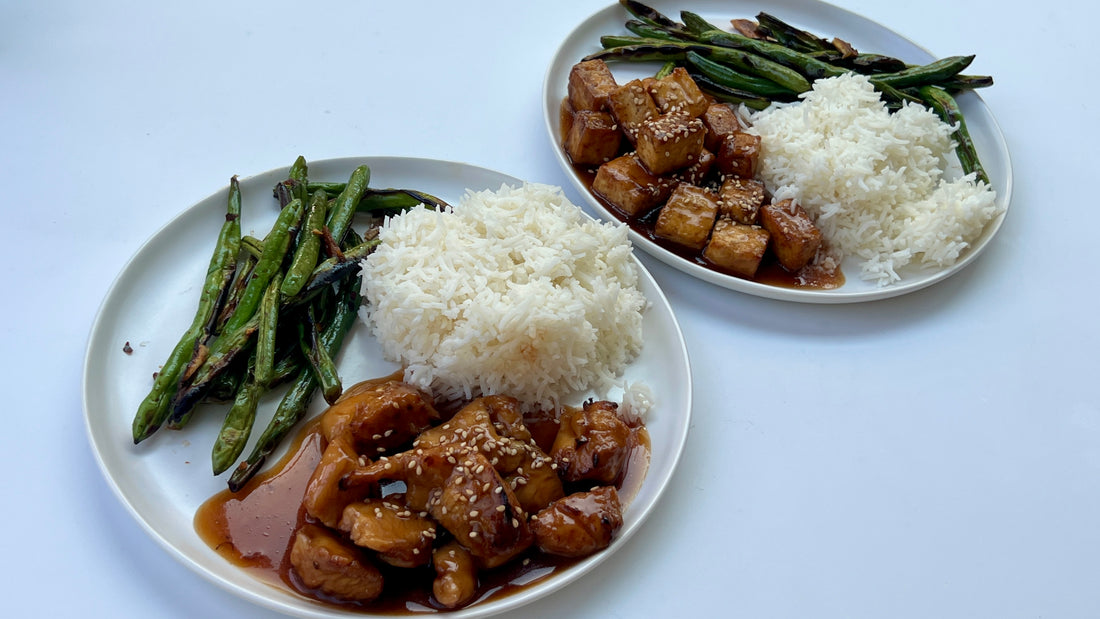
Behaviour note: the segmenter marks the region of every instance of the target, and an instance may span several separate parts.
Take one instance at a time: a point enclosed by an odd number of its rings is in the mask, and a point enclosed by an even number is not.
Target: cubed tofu
[[[653,231],[656,236],[696,250],[702,250],[714,225],[718,210],[717,197],[715,193],[707,189],[682,183],[675,188],[666,204],[661,209]]]
[[[596,59],[580,62],[572,67],[568,79],[568,98],[574,109],[579,110],[602,111],[606,109],[609,95],[619,86],[609,68],[603,60]]]
[[[565,136],[564,149],[574,165],[599,165],[610,160],[618,155],[622,139],[622,135],[610,113],[581,110],[574,113],[569,133]]]
[[[760,226],[742,224],[721,215],[716,222],[706,247],[703,252],[704,257],[717,266],[736,275],[747,278],[753,278],[766,251],[770,234]]]
[[[737,177],[729,177],[724,180],[719,190],[719,213],[739,223],[746,224],[757,224],[759,212],[765,198],[765,189],[763,183],[756,180]]]
[[[593,192],[619,210],[631,217],[644,214],[666,201],[671,193],[673,183],[666,179],[652,174],[644,167],[635,155],[627,154],[612,160],[600,166],[591,186]]]
[[[736,132],[726,137],[716,153],[718,170],[723,174],[745,178],[753,178],[757,173],[761,140],[759,136],[743,132]]]
[[[635,79],[619,87],[609,95],[608,106],[610,112],[631,143],[635,143],[638,128],[642,122],[656,117],[660,115],[656,104],[640,79]]]
[[[708,150],[717,151],[727,136],[744,129],[743,125],[732,107],[725,103],[716,103],[709,106],[700,118],[707,130],[705,146]]]
[[[710,102],[684,67],[676,67],[670,74],[653,82],[651,93],[661,113],[666,114],[681,112],[686,113],[693,118],[701,116],[709,106]]]
[[[811,261],[821,244],[822,234],[805,210],[800,205],[789,199],[763,205],[760,211],[761,225],[771,234],[772,250],[780,264],[789,271],[796,271],[804,267]]]
[[[559,107],[559,119],[561,130],[563,144],[565,138],[569,133],[572,127],[575,111],[570,102],[568,97],[564,97]]]
[[[645,121],[639,126],[635,145],[637,154],[642,162],[650,172],[656,175],[664,175],[676,170],[683,169],[695,163],[703,148],[705,133],[702,121],[683,113],[676,113],[661,116]]]
[[[683,182],[694,185],[705,185],[714,165],[716,158],[713,153],[704,148],[692,164],[686,168],[674,172],[670,177],[676,181]]]

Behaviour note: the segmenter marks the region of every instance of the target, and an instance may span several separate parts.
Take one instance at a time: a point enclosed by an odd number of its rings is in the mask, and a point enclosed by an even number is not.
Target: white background
[[[527,617],[919,617],[1086,618],[1100,615],[1100,407],[1096,391],[1096,308],[1097,10],[1088,2],[880,2],[848,0],[841,5],[892,28],[940,56],[976,52],[972,73],[992,74],[998,83],[982,93],[1006,135],[1016,174],[1009,216],[994,243],[974,265],[932,288],[896,299],[856,305],[801,305],[755,298],[696,281],[646,256],[641,257],[671,299],[692,356],[696,406],[687,448],[672,486],[641,532],[588,577],[515,613]],[[397,155],[464,161],[537,182],[565,185],[542,122],[541,83],[557,44],[605,1],[511,2],[23,2],[0,0],[0,179],[7,289],[2,311],[5,407],[1,424],[0,607],[8,617],[262,617],[264,611],[223,591],[182,566],[145,534],[108,488],[86,439],[80,403],[84,350],[95,313],[114,278],[148,236],[229,179],[287,165],[300,153],[311,159],[361,155]]]

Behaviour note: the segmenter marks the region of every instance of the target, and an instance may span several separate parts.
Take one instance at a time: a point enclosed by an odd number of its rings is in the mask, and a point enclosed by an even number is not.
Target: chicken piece
[[[769,233],[759,226],[738,223],[723,216],[718,218],[703,254],[706,259],[718,266],[741,277],[753,278],[766,251],[769,239]]]
[[[606,109],[609,95],[619,86],[609,68],[603,60],[595,59],[581,62],[572,67],[568,79],[568,99],[575,110],[601,111]]]
[[[330,442],[337,436],[346,435],[350,437],[357,452],[371,457],[406,444],[440,417],[430,398],[418,389],[398,380],[366,381],[352,387],[335,403],[326,410],[321,419],[321,431]]]
[[[674,182],[669,185],[674,187],[677,182],[681,182],[693,185],[703,186],[706,182],[707,178],[714,167],[716,160],[715,155],[705,148],[703,148],[692,164],[685,168],[672,173],[671,178]]]
[[[296,531],[290,554],[290,561],[293,569],[306,587],[319,590],[329,596],[343,600],[364,602],[373,600],[379,596],[383,589],[383,576],[377,567],[368,560],[361,550],[344,542],[326,529],[317,525],[307,524]]]
[[[593,191],[614,207],[631,217],[643,215],[667,200],[672,190],[672,184],[661,177],[651,174],[641,163],[636,155],[630,154],[614,159],[600,166],[591,186]]]
[[[574,165],[600,165],[618,155],[623,135],[610,114],[606,112],[580,110],[574,114],[570,130],[565,137],[563,147]]]
[[[524,416],[518,400],[510,396],[495,395],[477,398],[459,410],[448,422],[424,432],[414,444],[414,448],[433,446],[461,446],[483,454],[514,492],[519,505],[528,513],[533,513],[564,494],[561,481],[552,467],[553,460],[538,447],[524,421]]]
[[[729,177],[724,180],[719,191],[719,214],[726,216],[741,224],[754,224],[758,223],[759,210],[765,200],[765,189],[763,183],[757,180],[738,177]]]
[[[620,479],[630,454],[631,440],[631,429],[619,415],[617,403],[608,401],[586,401],[580,409],[571,409],[562,414],[560,429],[550,454],[557,466],[558,475],[566,482],[574,482],[583,480],[594,481],[601,484],[614,484]]]
[[[711,151],[717,151],[726,137],[745,128],[734,109],[729,104],[723,103],[710,104],[700,118],[707,130],[707,134],[704,146]]]
[[[666,204],[662,207],[654,227],[654,235],[697,250],[702,250],[705,245],[718,213],[718,200],[716,195],[708,189],[681,183],[673,192]]]
[[[509,484],[505,482],[484,454],[464,444],[454,445],[437,444],[419,447],[384,458],[354,471],[344,479],[349,487],[385,481],[403,481],[406,486],[406,502],[412,510],[426,511],[476,557],[480,565],[491,568],[501,565],[530,546],[532,539],[526,516]]]
[[[531,524],[537,547],[545,553],[569,557],[583,557],[608,547],[614,535],[623,525],[622,509],[616,489],[612,486],[601,486],[587,492],[574,493],[555,502],[534,516]]]
[[[378,499],[370,499],[349,504],[345,509],[338,524],[338,529],[348,534],[353,544],[376,551],[380,560],[397,567],[410,568],[428,564],[430,559],[432,543],[436,537],[436,522],[417,512],[413,512],[405,503],[403,495],[396,494]]]
[[[723,174],[749,179],[754,178],[758,169],[761,139],[759,136],[743,132],[735,132],[724,139],[716,154],[718,170]]]
[[[497,567],[528,548],[533,541],[526,515],[509,483],[505,482],[482,454],[471,450],[459,459],[460,465],[454,467],[453,472],[441,487],[437,487],[428,505],[428,511],[486,568]]]
[[[660,115],[656,104],[641,80],[635,79],[617,88],[609,94],[608,103],[609,111],[631,144],[636,142],[638,128],[642,122],[656,117]]]
[[[682,112],[664,115],[642,122],[638,128],[635,147],[638,158],[651,173],[659,176],[688,167],[696,161],[703,149],[706,131],[701,120]]]
[[[526,513],[534,513],[565,495],[564,489],[553,459],[539,448],[533,440],[524,446],[525,459],[514,470],[501,472],[505,481],[513,491],[519,504]]]
[[[498,472],[509,473],[525,461],[525,447],[531,439],[530,433],[525,426],[518,400],[507,396],[494,395],[475,399],[462,408],[447,422],[423,432],[414,443],[414,447],[421,448],[432,446],[468,447],[484,454]]]
[[[433,595],[438,602],[445,607],[451,609],[460,607],[472,600],[478,589],[477,565],[474,558],[465,547],[453,540],[433,550],[432,563],[436,574],[433,584]]]
[[[813,258],[822,242],[822,234],[804,209],[792,200],[787,199],[762,206],[760,214],[761,224],[771,235],[772,250],[780,264],[789,271],[796,271],[807,265]]]
[[[659,110],[665,114],[683,112],[694,118],[701,116],[709,106],[709,101],[685,68],[677,66],[671,73],[652,83],[651,94]]]
[[[349,489],[342,486],[341,481],[344,476],[353,471],[359,466],[359,457],[352,447],[350,437],[343,435],[334,437],[327,445],[307,485],[303,499],[303,506],[308,514],[327,526],[335,528],[339,522],[346,506],[377,492],[376,486],[365,485]]]

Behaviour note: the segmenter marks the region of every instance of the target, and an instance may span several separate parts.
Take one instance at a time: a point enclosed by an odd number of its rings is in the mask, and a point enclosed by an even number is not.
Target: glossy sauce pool
[[[290,567],[289,552],[295,530],[309,520],[302,505],[305,489],[324,448],[324,439],[319,430],[319,419],[315,419],[299,431],[286,456],[268,470],[258,475],[236,494],[225,489],[204,502],[196,513],[194,525],[199,536],[222,557],[265,582],[290,589],[302,595],[340,608],[380,614],[407,614],[447,610],[433,600],[430,592],[435,571],[430,567],[412,569],[394,568],[377,562],[384,575],[385,587],[381,597],[369,603],[356,603],[333,599],[304,586]],[[580,561],[543,554],[532,548],[499,569],[479,571],[479,595],[466,607],[512,594],[539,583]],[[633,427],[635,442],[622,481],[619,485],[624,514],[628,513],[630,500],[637,494],[648,468],[650,449],[649,438],[644,426]],[[530,419],[532,433],[540,444],[557,431],[553,419]]]

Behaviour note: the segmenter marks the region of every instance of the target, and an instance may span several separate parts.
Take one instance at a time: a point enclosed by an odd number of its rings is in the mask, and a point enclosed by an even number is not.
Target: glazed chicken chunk
[[[350,489],[343,487],[342,478],[359,466],[359,457],[352,447],[350,437],[338,436],[328,443],[307,485],[303,500],[303,504],[307,514],[329,527],[336,528],[346,506],[375,492],[375,486],[365,485]]]
[[[474,558],[465,547],[453,540],[435,549],[432,556],[432,562],[436,575],[432,586],[433,595],[438,602],[448,608],[455,608],[464,605],[472,599],[477,592],[478,580],[477,573],[478,569]]]
[[[588,492],[574,493],[555,502],[532,518],[532,528],[538,548],[549,554],[572,557],[586,556],[608,547],[614,534],[623,524],[622,510],[616,489],[611,486],[600,486]]]
[[[351,439],[353,447],[358,453],[369,456],[402,446],[410,441],[440,418],[431,400],[423,392],[399,380],[390,380],[379,382],[370,381],[358,384],[347,390],[337,402],[328,408],[321,418],[321,430],[327,440],[332,441],[339,436],[345,436]]]
[[[587,480],[602,484],[614,484],[619,478],[627,461],[632,443],[632,434],[630,428],[620,416],[615,403],[606,401],[588,401],[578,410],[572,410],[562,415],[560,428],[551,452],[561,477],[570,482]]]
[[[296,532],[290,554],[291,564],[301,580],[307,587],[321,591],[327,595],[347,601],[369,601],[379,597],[383,588],[383,576],[376,566],[371,563],[359,549],[346,543],[323,527],[307,524]]]
[[[426,565],[430,558],[432,544],[436,536],[435,522],[420,513],[414,512],[405,504],[403,495],[395,494],[379,499],[369,499],[351,504],[346,507],[338,524],[338,529],[348,534],[353,544],[375,551],[380,559],[391,565],[408,568]]]
[[[528,513],[536,512],[564,494],[561,481],[553,467],[553,460],[539,448],[525,424],[518,399],[495,395],[478,398],[458,411],[448,422],[424,432],[414,443],[414,447],[439,446],[464,447],[483,454],[513,491],[520,506]]]
[[[509,484],[502,478],[485,455],[464,445],[451,446],[435,445],[417,448],[380,459],[351,473],[344,481],[349,487],[386,481],[403,481],[406,486],[406,502],[411,509],[426,512],[453,535],[485,567],[494,567],[502,564],[530,546],[532,539],[525,514]]]

